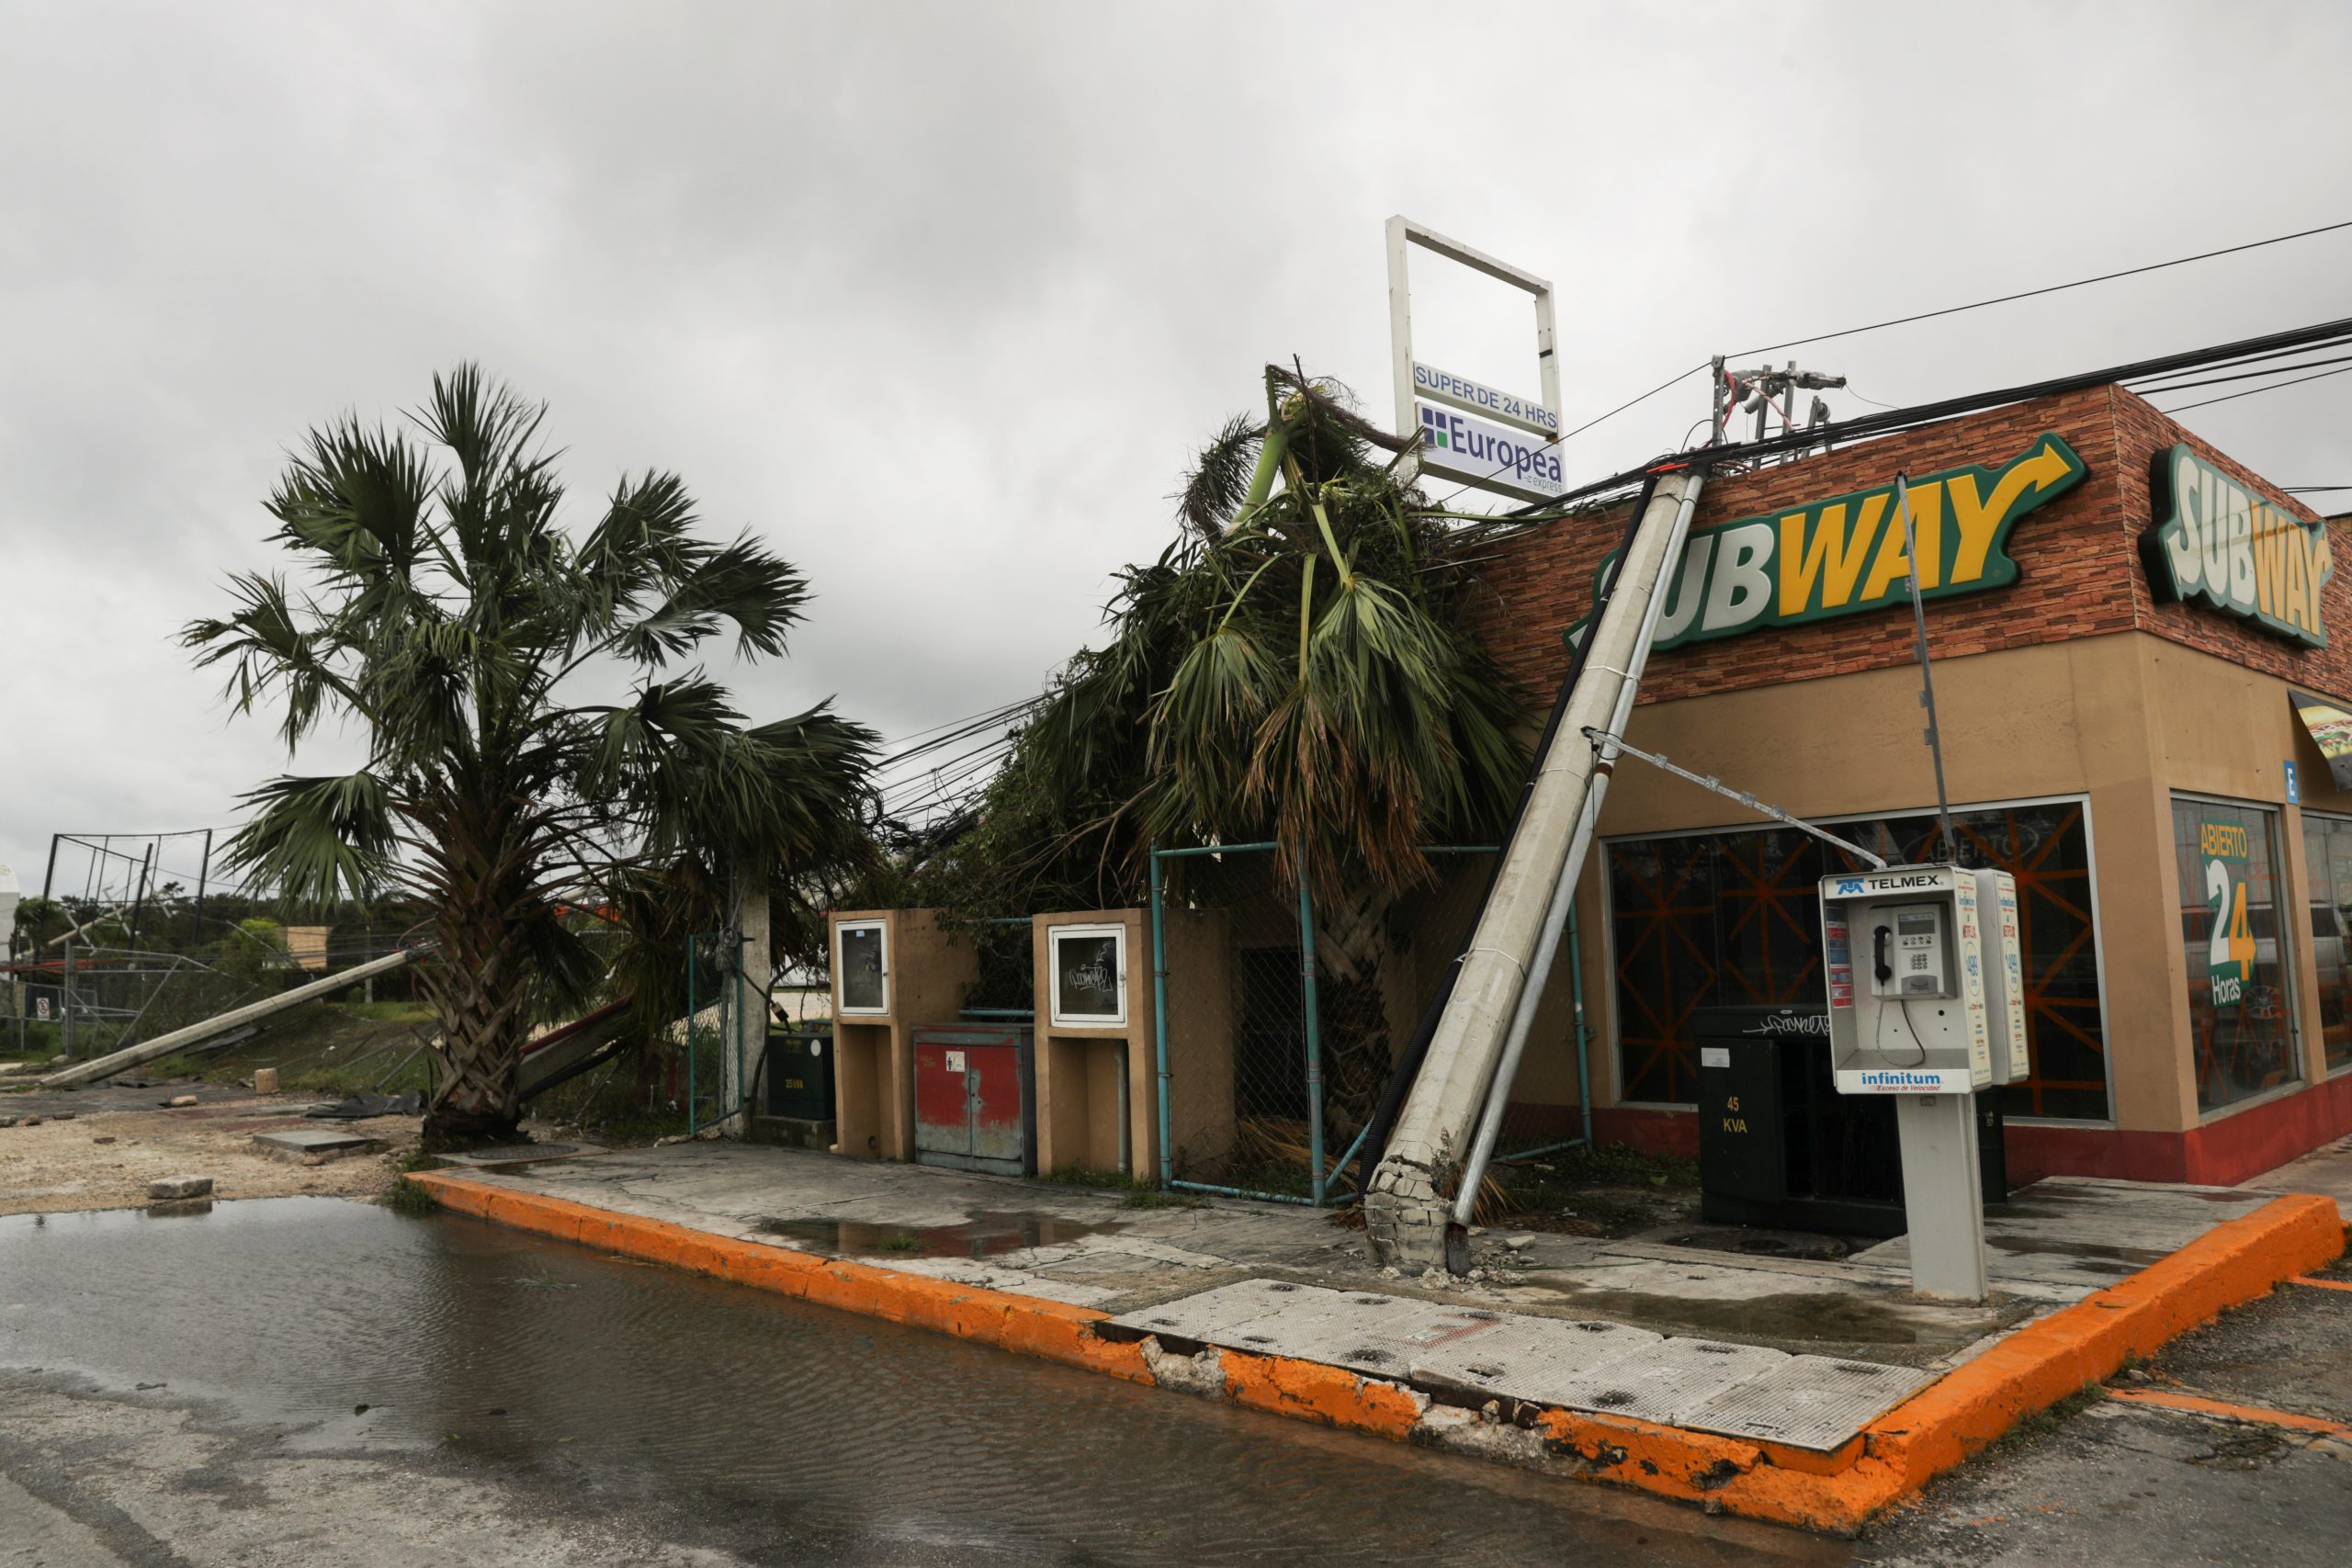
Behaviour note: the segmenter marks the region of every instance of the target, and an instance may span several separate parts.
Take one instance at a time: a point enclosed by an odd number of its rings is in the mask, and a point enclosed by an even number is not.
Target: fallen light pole
[[[418,950],[403,949],[348,970],[236,1009],[91,1061],[76,1064],[34,1080],[42,1089],[64,1088],[96,1081],[194,1045],[220,1033],[253,1023],[407,964]]]

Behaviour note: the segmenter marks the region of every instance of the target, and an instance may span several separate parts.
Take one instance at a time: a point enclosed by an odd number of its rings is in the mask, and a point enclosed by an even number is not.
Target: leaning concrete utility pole
[[[1617,585],[1599,623],[1589,631],[1592,648],[1544,755],[1537,759],[1535,780],[1422,1065],[1365,1196],[1366,1232],[1377,1261],[1400,1268],[1465,1267],[1466,1239],[1450,1224],[1453,1191],[1469,1155],[1479,1110],[1498,1072],[1518,1001],[1532,972],[1548,970],[1548,955],[1539,952],[1554,890],[1580,865],[1595,825],[1595,749],[1583,733],[1589,726],[1617,733],[1640,680],[1671,572],[1679,560],[1701,488],[1699,472],[1688,469],[1661,479],[1619,565]]]
[[[721,1070],[722,1128],[732,1135],[748,1131],[750,1116],[757,1113],[749,1100],[759,1078],[758,1066],[766,1045],[772,966],[769,886],[765,864],[754,861],[738,868],[735,882],[735,906],[729,924],[738,942],[729,970],[731,1037],[723,1052]]]

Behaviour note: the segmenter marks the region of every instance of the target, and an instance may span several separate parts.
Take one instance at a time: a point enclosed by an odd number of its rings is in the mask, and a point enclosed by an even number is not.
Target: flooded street
[[[0,1519],[14,1506],[87,1537],[83,1555],[15,1556],[0,1529],[0,1562],[1843,1562],[1843,1545],[1170,1394],[452,1217],[415,1218],[335,1199],[234,1202],[175,1218],[119,1212],[0,1218]],[[447,1532],[431,1528],[436,1507],[458,1511]]]

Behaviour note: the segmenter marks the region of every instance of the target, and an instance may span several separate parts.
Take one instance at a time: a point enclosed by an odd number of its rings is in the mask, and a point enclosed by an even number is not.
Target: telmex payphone
[[[1820,886],[1833,1076],[1839,1093],[1894,1096],[1914,1288],[1925,1294],[1981,1301],[1988,1291],[1974,1106],[1975,1090],[2024,1078],[2029,1071],[2023,1010],[2021,947],[2016,886],[2008,874],[1939,863],[1826,876]]]
[[[2015,879],[2007,872],[1932,865],[1826,876],[1820,885],[1835,1079],[1840,1093],[1962,1094],[2028,1077],[2022,989],[2022,961]]]

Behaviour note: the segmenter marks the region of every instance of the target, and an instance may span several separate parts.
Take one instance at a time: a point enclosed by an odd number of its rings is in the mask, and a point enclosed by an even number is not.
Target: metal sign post
[[[1407,438],[1421,434],[1420,446],[1403,460],[1406,473],[1417,468],[1441,471],[1474,486],[1523,500],[1539,501],[1560,495],[1565,488],[1558,448],[1561,412],[1552,284],[1399,216],[1391,216],[1385,228],[1397,433]],[[1534,299],[1540,404],[1417,361],[1412,350],[1408,251],[1416,245],[1526,292]]]

